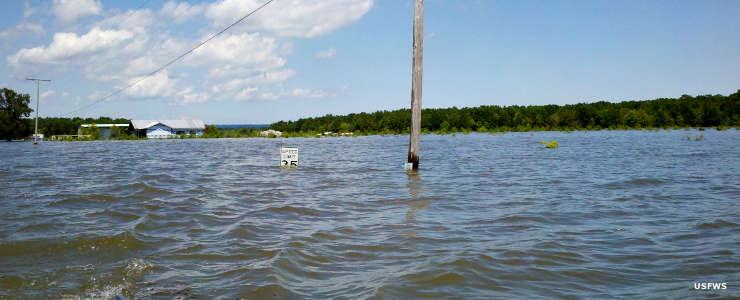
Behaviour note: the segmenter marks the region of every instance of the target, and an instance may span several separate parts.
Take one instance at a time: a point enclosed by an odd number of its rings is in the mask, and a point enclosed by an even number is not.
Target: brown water
[[[393,299],[418,298],[692,298],[740,296],[740,131],[650,131],[556,132],[422,136],[421,169],[415,176],[404,173],[408,136],[304,139],[213,139],[83,142],[0,143],[0,298],[59,298],[67,296],[86,298],[236,298],[382,298]],[[300,147],[300,168],[282,170],[277,167],[280,143]],[[725,290],[694,290],[694,282],[726,282]],[[557,139],[561,147],[546,150],[539,141]]]

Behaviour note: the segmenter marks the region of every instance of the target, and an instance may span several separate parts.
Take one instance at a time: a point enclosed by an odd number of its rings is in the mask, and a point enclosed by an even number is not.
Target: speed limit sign
[[[297,147],[280,147],[280,167],[298,167],[299,151]]]

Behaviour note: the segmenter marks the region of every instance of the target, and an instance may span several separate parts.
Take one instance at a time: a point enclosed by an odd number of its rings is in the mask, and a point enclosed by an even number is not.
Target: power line
[[[136,85],[142,81],[156,74],[194,51],[213,39],[219,36],[234,26],[238,24],[266,6],[275,0],[268,0],[263,4],[248,13],[225,28],[201,42],[194,47],[155,70],[137,80],[125,87],[117,90],[85,106],[72,111],[65,115],[69,115],[89,108],[126,90]]]
[[[147,0],[145,1],[139,6],[134,10],[136,10],[140,9],[150,2],[152,0]]]
[[[134,12],[130,15],[126,16],[123,20],[118,26],[120,28],[124,24],[126,24],[135,13],[137,10],[141,9],[148,4],[151,0],[144,0],[138,7],[133,10]],[[38,135],[38,100],[39,102],[38,95],[38,85],[39,81],[49,82],[52,80],[46,80],[31,78],[27,78],[27,80],[33,80],[37,82],[37,103],[36,128],[36,132],[34,136],[34,141],[36,144],[36,135]],[[97,38],[96,40],[96,44],[98,42]]]

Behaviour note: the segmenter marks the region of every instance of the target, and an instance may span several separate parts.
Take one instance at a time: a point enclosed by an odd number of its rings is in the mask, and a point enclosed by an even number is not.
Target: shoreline
[[[119,141],[128,140],[132,141],[153,140],[176,140],[199,139],[249,138],[260,138],[264,139],[279,138],[339,138],[343,137],[348,138],[363,136],[409,135],[409,132],[374,132],[370,133],[354,132],[350,135],[342,135],[338,133],[323,135],[317,132],[313,133],[293,133],[285,132],[280,136],[257,136],[251,135],[237,136],[210,136],[206,137],[202,136],[185,136],[170,138],[155,139],[141,138],[105,139],[79,139],[57,140],[43,140],[43,142],[80,142],[103,141]],[[719,126],[717,127],[677,127],[659,128],[655,127],[647,128],[596,128],[562,129],[550,130],[542,128],[537,128],[522,130],[493,130],[479,131],[475,130],[459,131],[434,131],[422,130],[422,135],[451,135],[475,133],[500,134],[523,132],[564,132],[568,133],[572,132],[605,131],[650,131],[673,130],[695,130],[702,131],[711,130],[722,131],[734,129],[740,131],[740,126]],[[27,140],[1,141],[4,142],[28,142],[32,139],[25,139]]]

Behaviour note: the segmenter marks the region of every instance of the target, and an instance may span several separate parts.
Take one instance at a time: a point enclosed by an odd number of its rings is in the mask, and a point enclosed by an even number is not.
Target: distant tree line
[[[80,125],[85,124],[129,124],[129,119],[123,118],[118,118],[114,119],[109,117],[87,118],[66,118],[51,117],[47,118],[39,118],[39,133],[44,134],[46,138],[55,135],[73,135],[82,134],[88,136],[84,138],[77,138],[74,140],[96,140],[101,139],[101,133],[99,128],[93,127],[81,128]],[[258,137],[260,132],[264,128],[240,128],[220,129],[213,125],[207,125],[202,137],[211,138],[228,138],[251,137]],[[23,129],[13,138],[23,138],[27,137],[33,133],[35,118],[25,118],[20,120],[18,127]],[[128,127],[111,127],[110,139],[138,139],[133,132],[129,132]]]
[[[496,131],[631,129],[648,128],[709,127],[740,127],[740,89],[736,93],[726,96],[721,95],[683,96],[676,98],[664,98],[642,101],[581,103],[572,105],[514,106],[483,106],[472,108],[456,108],[424,109],[422,113],[422,128],[423,132]],[[303,118],[296,121],[282,121],[269,125],[270,129],[284,131],[283,136],[309,136],[313,133],[329,131],[338,132],[354,132],[362,134],[406,133],[410,126],[410,109],[351,114],[343,116],[328,115],[314,118]],[[19,94],[9,89],[0,89],[0,138],[8,140],[26,138],[33,133],[34,119],[29,116],[33,110],[29,107],[30,99],[29,94]],[[94,118],[49,118],[39,118],[39,132],[46,136],[57,135],[76,135],[81,124],[129,124],[129,119],[104,117]],[[211,125],[206,127],[203,137],[250,137],[259,136],[259,128],[221,129]],[[112,137],[120,139],[137,138],[125,128],[115,128],[111,133]],[[93,128],[83,133],[96,137],[97,129]]]
[[[20,94],[10,89],[2,88],[0,91],[0,139],[8,140],[21,139],[28,137],[32,134],[35,126],[35,119],[30,117],[33,111],[30,107],[30,96],[27,94]],[[81,124],[128,124],[130,120],[123,118],[119,118],[115,119],[107,117],[91,118],[67,118],[49,117],[47,118],[39,118],[38,123],[40,133],[46,136],[57,135],[73,135],[77,134]],[[113,137],[116,138],[129,134],[126,128],[113,128],[112,133]],[[87,130],[92,136],[98,136],[99,132],[96,128]]]
[[[53,135],[73,135],[77,134],[81,124],[128,124],[130,119],[120,118],[114,119],[109,117],[87,118],[81,118],[77,117],[73,118],[67,118],[50,117],[46,118],[39,118],[39,133],[43,133],[46,137]],[[120,132],[126,132],[127,128],[120,128]],[[34,119],[26,119],[27,122],[33,123]]]
[[[693,97],[685,94],[679,98],[663,98],[652,100],[638,101],[582,103],[569,105],[508,106],[483,106],[471,108],[457,108],[423,109],[421,125],[424,132],[488,131],[572,130],[625,129],[654,128],[698,127],[719,127],[740,126],[740,90],[728,96],[718,95],[705,95]],[[271,129],[287,132],[321,132],[325,131],[371,133],[397,133],[408,132],[410,125],[410,109],[403,109],[392,111],[380,111],[372,113],[356,113],[342,116],[328,115],[312,118],[303,118],[296,121],[281,121],[270,125]]]
[[[207,138],[232,138],[255,137],[260,137],[260,131],[264,130],[264,128],[223,128],[219,129],[214,125],[207,125],[205,129],[202,137]]]

